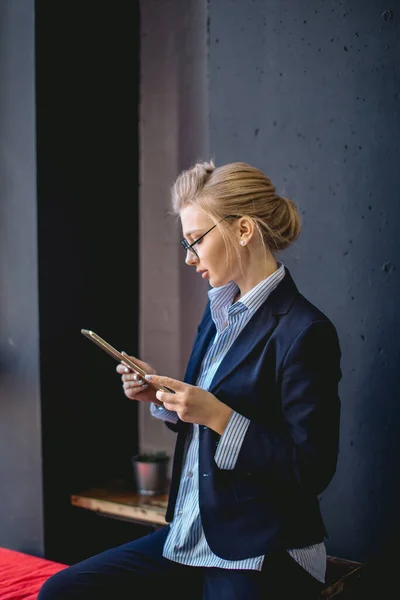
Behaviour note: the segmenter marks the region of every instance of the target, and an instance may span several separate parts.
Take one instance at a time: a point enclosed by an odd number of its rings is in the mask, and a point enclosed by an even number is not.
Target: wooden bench
[[[154,496],[144,496],[129,490],[123,482],[118,481],[111,485],[103,488],[93,488],[71,496],[72,505],[95,512],[100,515],[122,519],[156,528],[166,525],[165,517],[168,495]],[[352,590],[362,575],[362,563],[343,559],[338,557],[327,556],[326,584],[321,594],[321,600],[329,600],[335,597],[347,595],[347,590]]]
[[[101,488],[93,488],[70,496],[71,505],[93,511],[102,516],[114,517],[156,528],[166,525],[165,516],[167,505],[168,495],[153,496],[141,495],[131,491],[121,480],[109,485],[109,486]]]
[[[327,556],[326,579],[326,583],[321,595],[321,599],[326,600],[342,595],[344,595],[348,598],[353,598],[352,591],[357,589],[357,585],[362,575],[363,566],[360,562],[352,561],[332,556]]]

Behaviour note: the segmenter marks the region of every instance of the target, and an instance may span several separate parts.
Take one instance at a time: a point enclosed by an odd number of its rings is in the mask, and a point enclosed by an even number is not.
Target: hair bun
[[[284,208],[285,216],[282,216],[282,224],[280,234],[281,238],[276,245],[277,250],[284,250],[298,238],[301,228],[301,219],[297,208],[294,202],[289,198],[277,195],[276,198]]]
[[[206,161],[202,162],[197,162],[188,172],[197,192],[204,187],[208,181],[215,168],[213,161]]]
[[[202,178],[207,175],[210,175],[215,169],[216,168],[212,160],[210,161],[200,162],[196,163],[192,169],[193,175],[194,173],[196,177]]]
[[[204,165],[204,167],[207,173],[212,173],[215,169],[216,168],[212,160],[211,161],[203,163]]]

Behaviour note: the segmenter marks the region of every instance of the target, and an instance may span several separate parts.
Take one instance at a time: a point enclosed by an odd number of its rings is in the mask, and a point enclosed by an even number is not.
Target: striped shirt
[[[254,557],[242,560],[226,560],[214,554],[209,547],[202,527],[198,499],[199,482],[198,477],[199,425],[193,424],[187,437],[180,485],[177,498],[174,515],[164,547],[163,555],[170,560],[192,566],[215,567],[230,569],[242,569],[261,570],[265,556]],[[285,274],[283,263],[278,263],[278,270],[258,284],[238,301],[232,305],[235,296],[239,290],[238,286],[232,281],[226,285],[209,290],[211,315],[216,327],[216,334],[204,356],[196,385],[208,391],[216,372],[226,354],[239,334],[257,310],[266,300],[268,296],[283,278]],[[234,469],[244,437],[250,422],[247,418],[233,411],[221,436],[214,459],[220,469]],[[320,582],[325,582],[326,558],[326,551],[324,542],[310,546],[287,550],[292,558]],[[163,420],[176,423],[178,419],[176,413],[152,404],[150,408],[152,415]]]

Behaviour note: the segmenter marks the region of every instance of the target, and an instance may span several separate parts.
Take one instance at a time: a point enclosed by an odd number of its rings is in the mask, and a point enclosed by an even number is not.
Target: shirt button
[[[213,357],[211,360],[212,363],[215,363],[216,361],[216,357]]]
[[[183,513],[183,510],[179,510],[177,514],[180,515],[184,514]]]
[[[188,470],[187,477],[190,478],[193,476],[193,472],[189,471]]]

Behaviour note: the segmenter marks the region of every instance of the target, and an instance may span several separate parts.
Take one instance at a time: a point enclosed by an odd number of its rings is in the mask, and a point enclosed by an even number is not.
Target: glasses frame
[[[208,230],[198,238],[191,244],[184,238],[180,240],[181,245],[184,247],[185,251],[191,251],[198,259],[199,257],[196,251],[193,247],[193,246],[199,242],[209,233],[215,228],[216,228],[219,223],[226,219],[230,217],[232,217],[239,218],[233,215],[227,215]]]

